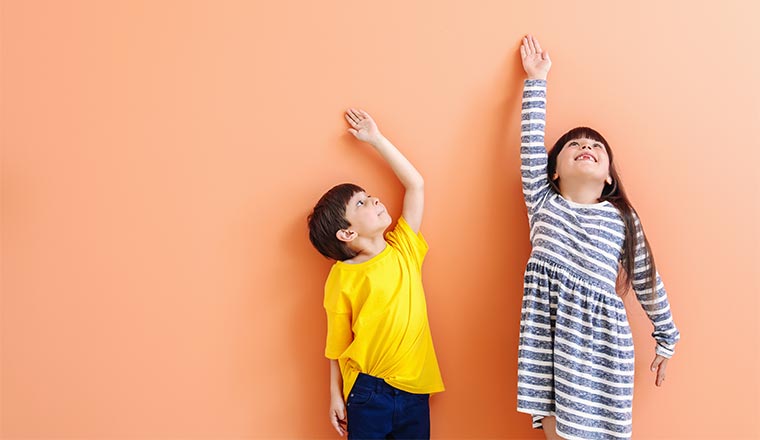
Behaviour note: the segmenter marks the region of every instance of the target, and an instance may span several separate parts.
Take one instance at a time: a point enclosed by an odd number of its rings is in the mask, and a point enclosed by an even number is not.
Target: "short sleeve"
[[[353,339],[352,324],[351,303],[342,290],[338,281],[339,276],[333,267],[326,282],[325,287],[324,307],[327,315],[327,336],[326,341],[325,356],[330,359],[338,359],[341,355],[351,343]]]
[[[353,340],[353,335],[351,327],[351,314],[336,314],[327,312],[328,329],[327,334],[325,350],[325,356],[330,359],[338,359],[350,345]]]
[[[403,255],[416,263],[417,268],[421,268],[424,259],[428,250],[428,245],[424,237],[420,232],[416,233],[414,232],[403,217],[400,217],[396,226],[393,231],[389,232],[386,236],[388,243],[399,251]]]

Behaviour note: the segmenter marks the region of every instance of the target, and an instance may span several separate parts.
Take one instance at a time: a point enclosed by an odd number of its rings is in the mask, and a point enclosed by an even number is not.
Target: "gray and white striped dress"
[[[546,80],[525,80],[522,105],[521,168],[523,191],[528,212],[532,250],[525,272],[518,359],[518,411],[533,415],[533,427],[540,427],[543,416],[556,415],[558,435],[568,439],[625,439],[631,436],[634,359],[633,341],[623,302],[615,290],[624,239],[624,224],[618,210],[608,201],[587,205],[572,203],[550,188],[547,173],[547,154],[544,142],[546,94]],[[656,295],[652,296],[651,283],[646,276],[645,252],[643,246],[637,249],[632,285],[637,298],[653,324],[656,353],[669,358],[680,335],[673,322],[665,289],[658,275]]]

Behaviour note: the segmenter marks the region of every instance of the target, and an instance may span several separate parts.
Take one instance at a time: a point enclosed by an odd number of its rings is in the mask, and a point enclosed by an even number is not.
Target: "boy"
[[[328,330],[325,354],[330,361],[330,422],[342,437],[347,430],[349,439],[430,438],[429,394],[444,391],[428,323],[425,298],[421,280],[421,265],[429,246],[419,232],[424,207],[424,184],[422,176],[391,142],[384,137],[371,117],[362,110],[349,109],[345,116],[350,126],[349,132],[358,139],[372,145],[388,163],[405,188],[402,215],[396,227],[384,237],[392,219],[379,199],[368,194],[360,187],[350,184],[338,185],[323,195],[308,218],[310,240],[317,250],[325,256],[336,260],[326,281],[324,305],[327,314]]]

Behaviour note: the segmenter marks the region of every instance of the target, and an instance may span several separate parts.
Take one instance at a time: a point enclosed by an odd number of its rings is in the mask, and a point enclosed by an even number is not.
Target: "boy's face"
[[[346,207],[346,218],[351,225],[349,229],[355,232],[360,236],[365,236],[370,237],[380,235],[388,228],[392,220],[385,207],[380,201],[379,198],[369,195],[362,191],[354,194],[349,201]]]

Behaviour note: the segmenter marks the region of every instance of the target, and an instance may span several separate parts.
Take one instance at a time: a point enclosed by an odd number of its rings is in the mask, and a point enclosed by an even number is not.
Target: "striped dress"
[[[587,205],[570,202],[552,190],[547,180],[547,154],[544,143],[546,92],[546,80],[526,80],[523,93],[521,139],[521,168],[523,191],[528,211],[532,251],[525,271],[518,358],[518,410],[532,415],[534,428],[541,428],[541,419],[548,414],[556,416],[558,435],[568,439],[625,439],[631,437],[634,370],[633,341],[623,302],[615,290],[624,239],[624,224],[618,210],[608,201]],[[637,249],[632,284],[635,295],[653,324],[656,353],[670,358],[680,334],[673,323],[665,290],[658,274],[656,295],[652,295],[651,282],[646,275],[645,251],[642,245]],[[640,223],[635,219],[640,234]]]

